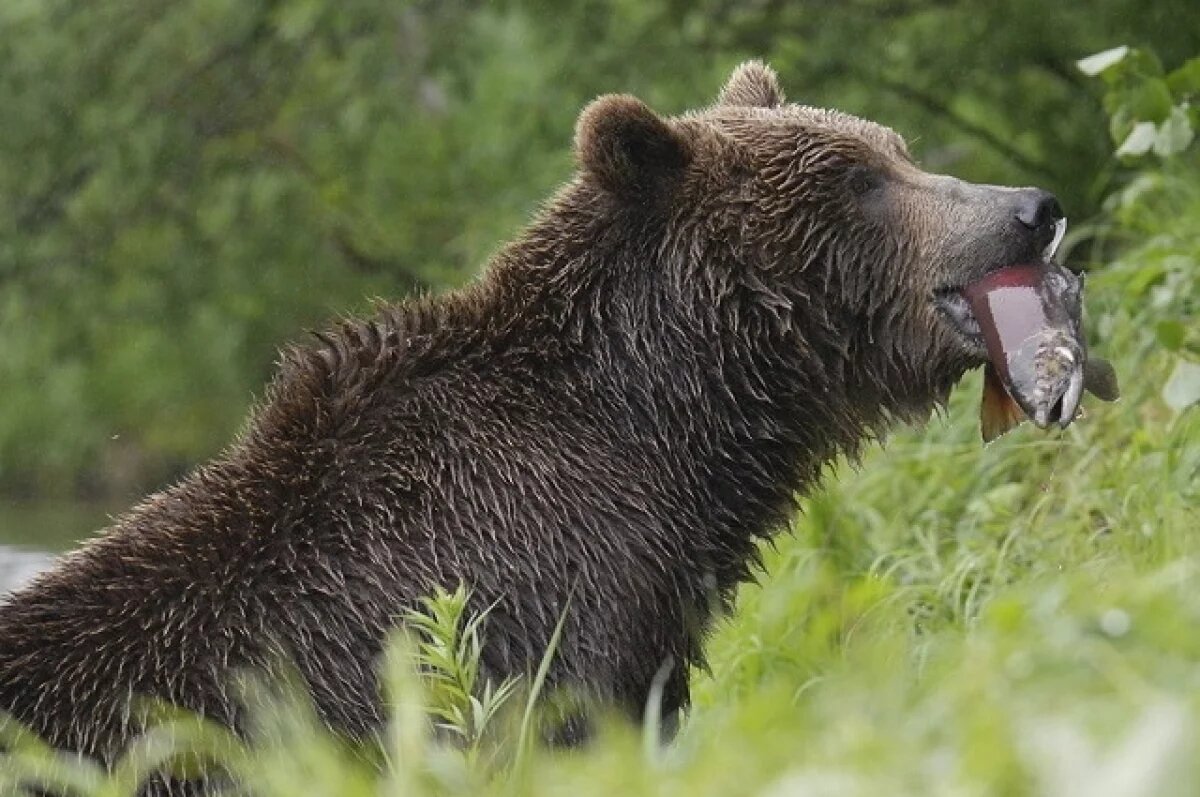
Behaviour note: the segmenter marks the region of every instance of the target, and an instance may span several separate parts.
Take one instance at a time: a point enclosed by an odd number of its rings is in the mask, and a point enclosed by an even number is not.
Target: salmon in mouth
[[[940,290],[934,298],[939,309],[972,352],[984,360],[984,385],[980,412],[982,436],[987,443],[1028,418],[1042,429],[1054,424],[1064,429],[1076,419],[1085,388],[1103,400],[1115,400],[1119,394],[1112,365],[1099,358],[1090,358],[1082,328],[1083,279],[1053,260],[1066,228],[1065,218],[1057,221],[1053,238],[1044,248],[1038,261],[998,267],[964,286]]]

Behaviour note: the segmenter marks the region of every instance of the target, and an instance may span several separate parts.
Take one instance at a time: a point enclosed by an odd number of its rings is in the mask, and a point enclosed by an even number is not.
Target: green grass
[[[167,760],[218,759],[253,795],[677,795],[1182,795],[1200,792],[1200,407],[1176,412],[1162,400],[1161,389],[1187,349],[1200,292],[1200,191],[1182,179],[1121,213],[1111,232],[1127,241],[1124,256],[1098,270],[1088,287],[1091,334],[1098,352],[1115,360],[1125,396],[1114,406],[1087,399],[1087,416],[1065,432],[1045,434],[1027,425],[985,448],[978,440],[978,374],[959,387],[947,412],[922,430],[905,430],[855,468],[841,465],[767,555],[765,575],[741,591],[736,614],[721,621],[710,643],[711,671],[695,673],[696,707],[676,743],[661,749],[630,727],[613,722],[586,751],[555,753],[504,741],[521,735],[527,705],[520,692],[495,684],[489,698],[473,675],[487,621],[462,616],[461,596],[436,596],[413,642],[400,646],[385,666],[394,721],[378,750],[352,749],[325,736],[302,703],[283,702],[264,712],[255,738],[248,746],[186,718],[173,719],[140,742],[113,775],[41,748],[34,739],[8,740],[12,751],[0,765],[0,794],[18,793],[20,781],[71,786],[73,795],[128,797],[142,773]],[[451,726],[451,733],[432,734],[434,723]],[[445,743],[454,734],[467,740],[460,748]],[[414,655],[426,674],[413,676]]]

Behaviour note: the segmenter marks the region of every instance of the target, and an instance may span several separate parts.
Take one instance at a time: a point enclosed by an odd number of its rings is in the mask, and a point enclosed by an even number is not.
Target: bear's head
[[[599,98],[584,110],[577,125],[578,191],[617,229],[638,231],[647,238],[642,263],[652,265],[688,306],[717,315],[700,327],[762,349],[798,368],[821,371],[813,380],[841,380],[844,394],[878,402],[889,415],[920,417],[970,368],[982,363],[987,353],[958,289],[994,269],[1048,259],[1061,231],[1062,211],[1053,196],[1043,190],[978,185],[924,171],[913,162],[902,138],[886,127],[839,112],[786,103],[773,71],[757,61],[739,66],[712,106],[671,118],[661,117],[635,97],[614,95]]]

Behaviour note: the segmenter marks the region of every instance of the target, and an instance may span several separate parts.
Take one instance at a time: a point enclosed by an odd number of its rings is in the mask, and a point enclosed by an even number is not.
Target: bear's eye
[[[866,166],[857,166],[848,174],[849,187],[853,194],[860,197],[870,193],[881,187],[883,183],[882,175],[876,169]]]

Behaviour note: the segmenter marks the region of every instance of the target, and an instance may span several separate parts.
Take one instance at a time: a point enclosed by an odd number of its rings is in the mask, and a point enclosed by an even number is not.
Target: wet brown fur
[[[550,677],[639,716],[654,676],[666,664],[665,711],[687,705],[686,665],[700,661],[705,628],[755,563],[756,542],[785,527],[796,493],[810,487],[837,454],[852,455],[893,421],[924,418],[976,358],[937,317],[928,296],[940,284],[965,281],[965,253],[1010,246],[1005,233],[955,223],[952,204],[930,189],[891,130],[837,113],[785,104],[772,72],[756,62],[738,69],[716,105],[666,120],[632,97],[601,97],[582,113],[577,132],[578,174],[490,264],[482,280],[457,292],[383,307],[370,319],[347,321],[284,355],[278,375],[237,443],[181,483],[150,498],[0,607],[0,706],[58,746],[111,760],[140,728],[131,697],[150,694],[237,724],[230,672],[286,657],[303,674],[325,723],[352,736],[369,733],[382,719],[374,667],[386,632],[435,585],[469,584],[477,607],[491,606],[483,665],[491,677],[534,669],[569,599],[570,609]]]

